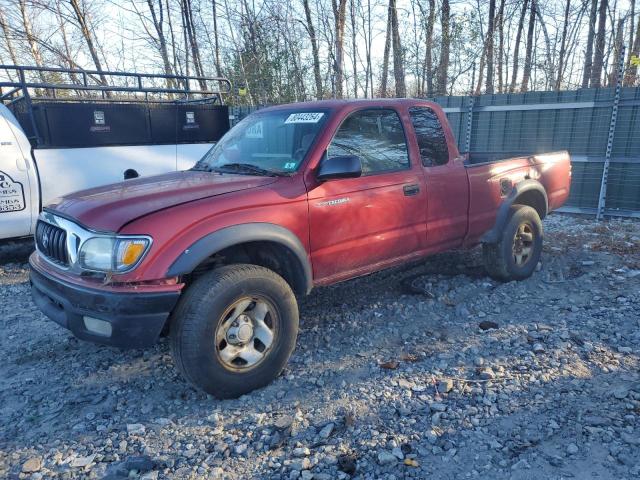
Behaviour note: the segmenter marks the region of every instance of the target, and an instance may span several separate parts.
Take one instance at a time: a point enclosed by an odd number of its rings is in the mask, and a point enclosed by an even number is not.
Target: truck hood
[[[77,192],[57,199],[47,206],[47,210],[75,220],[92,229],[100,231],[116,232],[126,224],[148,214],[184,203],[273,183],[276,179],[271,177],[225,174],[191,171],[183,171],[136,179]]]

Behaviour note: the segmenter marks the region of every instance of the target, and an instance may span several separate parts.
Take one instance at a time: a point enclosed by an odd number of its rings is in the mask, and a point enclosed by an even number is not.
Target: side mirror
[[[324,158],[320,165],[317,175],[317,179],[320,181],[324,181],[332,179],[349,178],[359,178],[362,174],[362,163],[360,157],[352,155],[346,156],[338,156],[330,158]]]

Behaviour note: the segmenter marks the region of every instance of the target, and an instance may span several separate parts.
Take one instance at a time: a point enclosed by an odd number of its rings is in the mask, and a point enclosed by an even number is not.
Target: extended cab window
[[[363,175],[406,169],[409,168],[409,162],[408,151],[404,131],[400,118],[394,110],[384,109],[369,109],[355,112],[348,116],[340,126],[327,150],[328,158],[339,156],[356,155],[361,158]]]
[[[422,163],[425,166],[434,166],[446,164],[448,162],[449,154],[446,140],[442,126],[436,114],[431,108],[425,107],[413,107],[409,109],[410,116],[416,135]]]

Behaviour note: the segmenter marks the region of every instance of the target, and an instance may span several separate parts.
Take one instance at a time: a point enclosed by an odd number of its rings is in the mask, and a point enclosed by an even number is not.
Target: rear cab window
[[[440,121],[434,110],[428,107],[410,107],[409,114],[413,125],[420,154],[422,165],[428,167],[443,165],[447,164],[449,159],[449,153],[446,138]]]
[[[405,133],[400,117],[395,110],[389,109],[372,108],[358,111],[351,113],[342,123],[335,134],[327,150],[327,157],[355,155],[360,157],[362,164],[362,175],[370,175],[401,170],[409,169],[410,165]]]

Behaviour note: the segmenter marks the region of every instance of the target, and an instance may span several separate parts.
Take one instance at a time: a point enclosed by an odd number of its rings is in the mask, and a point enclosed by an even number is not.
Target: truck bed
[[[569,195],[571,166],[568,152],[562,151],[543,154],[490,160],[485,156],[471,156],[470,160],[465,163],[469,184],[469,225],[467,238],[465,244],[470,245],[476,243],[481,239],[483,233],[487,231],[494,225],[499,207],[511,192],[513,185],[528,179],[537,180],[543,185],[547,195],[546,204],[542,213],[541,217],[561,206]]]

